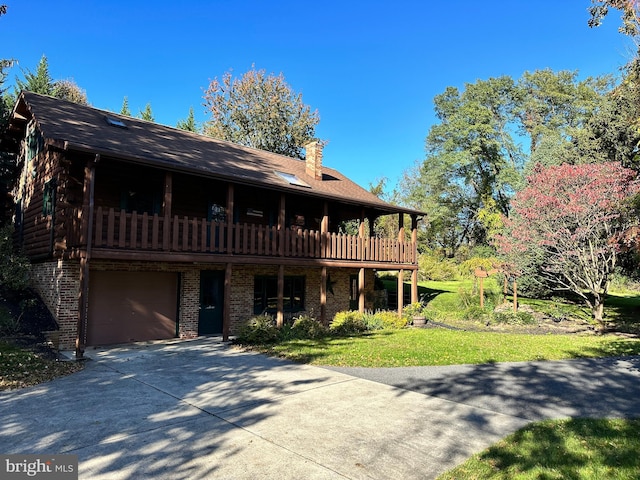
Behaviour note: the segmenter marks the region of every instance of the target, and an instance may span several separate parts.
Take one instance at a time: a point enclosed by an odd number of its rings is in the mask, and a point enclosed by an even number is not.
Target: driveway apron
[[[156,343],[88,351],[90,359],[82,372],[28,389],[0,393],[0,453],[77,454],[80,462],[79,479],[165,479],[325,479],[342,478],[365,479],[431,479],[534,419],[552,414],[572,415],[573,410],[534,410],[517,407],[525,392],[524,384],[509,395],[492,395],[487,386],[473,376],[483,372],[474,369],[438,376],[437,369],[422,369],[410,373],[399,371],[407,381],[380,383],[381,378],[359,378],[351,373],[293,363],[234,348],[214,338]],[[628,379],[638,383],[637,358],[624,361]],[[534,405],[544,405],[544,389],[540,386]],[[508,379],[502,378],[500,388],[507,389]],[[529,375],[542,369],[521,371]],[[626,407],[620,409],[621,415],[630,413]]]

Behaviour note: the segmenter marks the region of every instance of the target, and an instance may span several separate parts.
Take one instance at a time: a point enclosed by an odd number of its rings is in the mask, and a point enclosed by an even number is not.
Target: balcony
[[[393,239],[342,234],[295,228],[279,230],[277,226],[243,223],[228,224],[208,221],[202,218],[196,218],[128,213],[124,210],[106,209],[98,207],[95,211],[91,232],[91,246],[93,250],[108,251],[117,256],[117,252],[168,254],[179,254],[200,256],[209,254],[260,257],[274,257],[311,260],[315,259],[347,262],[407,266],[417,264],[416,243]],[[74,220],[68,223],[66,249],[82,249],[88,247],[81,226],[81,210],[69,209],[66,217]]]

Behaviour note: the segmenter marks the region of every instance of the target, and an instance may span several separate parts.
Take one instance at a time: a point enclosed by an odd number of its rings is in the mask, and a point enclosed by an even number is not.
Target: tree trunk
[[[592,315],[593,319],[597,322],[598,326],[598,332],[603,333],[605,329],[605,324],[603,316],[604,316],[604,301],[598,297],[596,297],[593,303],[592,308]]]

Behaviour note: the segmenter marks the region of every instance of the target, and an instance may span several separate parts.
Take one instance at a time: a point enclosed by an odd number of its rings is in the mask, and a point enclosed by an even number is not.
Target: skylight
[[[288,183],[292,185],[308,188],[311,188],[311,186],[302,180],[298,178],[295,174],[287,173],[285,172],[275,171],[275,173]]]
[[[128,128],[126,124],[121,120],[113,117],[107,116],[105,116],[105,121],[110,125],[121,128]]]

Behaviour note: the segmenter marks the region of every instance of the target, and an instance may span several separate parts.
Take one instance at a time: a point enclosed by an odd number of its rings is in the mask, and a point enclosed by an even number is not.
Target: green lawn
[[[378,331],[358,336],[343,338],[329,337],[311,340],[291,340],[276,344],[257,348],[266,353],[273,354],[296,361],[319,365],[375,367],[390,367],[444,365],[540,360],[553,360],[586,357],[598,357],[640,354],[640,340],[632,338],[623,338],[613,335],[533,335],[449,330],[445,329],[404,329]]]
[[[497,480],[571,479],[598,480],[606,479],[633,480],[640,477],[640,420],[616,420],[571,419],[567,420],[551,420],[532,424],[514,433],[482,452],[475,455],[461,465],[440,476],[438,480],[478,479]]]

